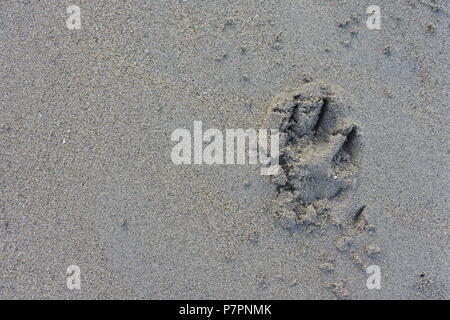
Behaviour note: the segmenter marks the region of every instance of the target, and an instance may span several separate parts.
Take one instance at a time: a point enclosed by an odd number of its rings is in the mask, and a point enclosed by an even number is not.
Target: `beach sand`
[[[450,6],[448,0],[357,1],[221,0],[211,1],[122,1],[118,0],[0,1],[0,299],[449,299],[449,196]],[[171,160],[173,130],[181,128],[192,130],[194,121],[202,121],[204,128],[280,128],[283,119],[273,119],[274,109],[308,88],[315,85],[312,108],[299,101],[296,108],[305,108],[311,123],[301,127],[310,137],[296,144],[283,172],[290,173],[306,169],[309,180],[292,178],[289,193],[276,178],[261,175],[258,165],[175,165]],[[337,119],[343,126],[314,123],[314,113],[323,101],[332,102],[326,112],[338,112]],[[339,149],[326,142],[346,139],[348,126],[356,127],[354,144],[332,164]],[[381,30],[367,28],[366,8],[373,4],[381,7]],[[81,7],[81,30],[69,30],[66,25],[68,5]],[[68,290],[66,268],[76,264],[81,270],[81,290]],[[381,290],[368,290],[366,268],[371,265],[380,266]],[[331,169],[336,175],[336,181],[326,180]],[[303,202],[302,208],[292,208],[292,201]],[[292,107],[281,118],[294,116]],[[328,93],[318,90],[321,83]]]

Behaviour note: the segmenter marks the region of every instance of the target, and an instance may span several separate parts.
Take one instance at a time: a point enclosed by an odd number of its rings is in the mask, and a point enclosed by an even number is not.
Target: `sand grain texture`
[[[449,73],[449,1],[376,1],[382,10],[382,30],[369,30],[365,25],[367,1],[194,1],[126,1],[116,0],[12,1],[0,0],[0,299],[113,299],[204,299],[208,298],[263,299],[413,299],[448,299],[449,261],[448,243],[449,193]],[[329,93],[318,93],[309,105],[301,104],[304,114],[287,113],[300,125],[294,130],[297,136],[312,137],[288,147],[305,146],[289,156],[303,164],[285,169],[298,175],[290,180],[303,204],[288,220],[295,228],[281,226],[272,205],[281,189],[268,177],[261,176],[257,166],[174,166],[171,160],[171,133],[178,128],[192,129],[193,121],[203,121],[204,128],[261,128],[277,98],[294,88],[313,86],[323,82]],[[71,291],[66,288],[66,267],[73,264],[81,266],[83,289]],[[82,30],[67,30],[65,6],[74,4],[82,8]],[[367,290],[365,268],[376,263],[382,270],[382,290]],[[330,111],[344,109],[335,122],[323,118],[327,103]],[[345,143],[353,133],[358,135],[356,158],[351,157],[354,148]],[[298,179],[304,168],[314,172],[311,184]]]

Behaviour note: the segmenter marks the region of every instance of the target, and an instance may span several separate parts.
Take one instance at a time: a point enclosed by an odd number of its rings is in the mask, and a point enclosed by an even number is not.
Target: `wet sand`
[[[0,299],[448,299],[449,263],[448,257],[449,181],[449,3],[445,1],[377,1],[382,13],[381,30],[370,30],[366,25],[368,1],[229,1],[92,1],[2,1],[0,17]],[[267,120],[280,98],[293,100],[292,89],[304,92],[306,84],[325,83],[331,95],[319,93],[310,99],[339,101],[328,111],[346,107],[342,127],[327,124],[297,127],[312,136],[294,146],[289,162],[296,159],[307,167],[290,166],[285,173],[301,173],[310,180],[292,179],[291,200],[280,203],[280,181],[260,174],[259,165],[173,165],[171,133],[181,127],[192,131],[194,121],[202,121],[204,128],[280,128],[281,122]],[[353,147],[345,147],[346,154],[330,151],[336,127],[344,140],[348,125],[357,127],[357,151],[352,158]],[[72,264],[81,267],[82,290],[67,290],[65,269]],[[368,290],[366,269],[370,264],[381,267],[381,290]],[[66,26],[68,5],[81,7],[81,30],[69,30]],[[298,107],[313,120],[316,108],[299,102]],[[345,185],[328,181],[329,170]],[[323,154],[331,168],[316,165]],[[302,208],[292,206],[292,201],[303,202]]]

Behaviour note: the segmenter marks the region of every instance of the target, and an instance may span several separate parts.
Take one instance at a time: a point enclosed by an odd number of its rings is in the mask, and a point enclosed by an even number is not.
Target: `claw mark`
[[[324,116],[328,109],[329,105],[329,99],[323,99],[321,105],[317,108],[313,118],[314,120],[313,132],[316,133],[319,129],[320,125],[322,124],[324,120]]]
[[[361,207],[354,213],[354,214],[352,218],[355,223],[357,223],[361,221],[362,217],[362,215],[366,207],[365,205]]]

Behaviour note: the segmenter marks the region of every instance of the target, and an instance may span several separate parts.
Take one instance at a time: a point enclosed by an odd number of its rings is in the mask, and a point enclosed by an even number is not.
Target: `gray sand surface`
[[[307,1],[277,0],[154,1],[142,0],[0,0],[0,298],[5,299],[424,299],[449,299],[450,111],[450,3],[446,0],[335,0]],[[337,190],[295,180],[300,199],[339,214],[343,225],[303,222],[294,217],[280,220],[277,185],[254,165],[173,165],[171,134],[177,128],[192,129],[194,121],[202,121],[205,128],[264,128],[277,97],[293,98],[285,93],[310,83],[326,82],[332,92],[346,101],[349,107],[345,116],[358,130],[358,159],[340,169],[352,186],[336,198]],[[307,140],[309,158],[330,155],[319,129],[319,135]],[[366,25],[366,8],[373,4],[381,7],[382,21],[381,30],[369,30]],[[70,264],[81,267],[82,290],[68,290],[66,269]],[[366,268],[370,265],[379,265],[382,275],[381,290],[368,290]],[[81,8],[82,29],[68,30],[66,6],[77,5]],[[347,219],[364,207],[358,225]],[[316,205],[314,195],[323,194],[326,200]]]

